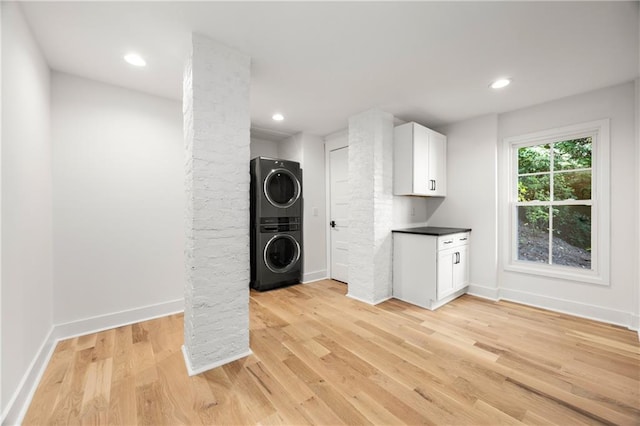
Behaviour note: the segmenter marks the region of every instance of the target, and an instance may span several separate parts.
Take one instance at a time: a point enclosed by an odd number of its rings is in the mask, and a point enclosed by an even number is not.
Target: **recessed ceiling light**
[[[492,82],[489,87],[493,88],[494,89],[498,89],[503,88],[507,86],[511,83],[511,79],[507,78],[501,78],[503,79],[498,79]]]
[[[275,113],[272,117],[273,120],[276,121],[280,121],[284,120],[284,116],[283,115],[279,113]]]
[[[125,54],[124,58],[126,62],[134,66],[141,67],[147,66],[146,65],[146,61],[139,55],[135,53],[130,53],[126,55]]]

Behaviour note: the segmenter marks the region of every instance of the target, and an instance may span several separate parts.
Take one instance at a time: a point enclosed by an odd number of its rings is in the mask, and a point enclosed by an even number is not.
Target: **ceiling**
[[[192,31],[203,34],[251,56],[251,116],[254,135],[275,140],[303,131],[322,136],[347,127],[347,118],[372,107],[380,108],[403,120],[413,120],[432,127],[490,113],[499,113],[632,80],[639,75],[639,2],[211,2],[46,2],[25,2],[20,4],[51,68],[57,70],[177,100],[181,98],[183,68]],[[139,70],[122,61],[122,56],[134,50],[146,58],[148,66]],[[513,78],[513,84],[499,91],[489,89],[487,84],[501,75]],[[277,111],[286,115],[283,122],[275,122],[270,118]]]

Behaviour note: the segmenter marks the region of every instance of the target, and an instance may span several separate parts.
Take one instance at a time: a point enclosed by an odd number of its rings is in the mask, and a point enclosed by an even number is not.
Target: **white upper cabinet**
[[[395,127],[394,134],[394,195],[446,196],[446,136],[425,127],[419,124],[411,122]]]

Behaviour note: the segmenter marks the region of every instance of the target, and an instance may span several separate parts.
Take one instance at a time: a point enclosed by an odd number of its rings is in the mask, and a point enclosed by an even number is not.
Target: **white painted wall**
[[[448,171],[447,176],[447,196],[443,198],[428,198],[426,202],[430,216],[428,225],[448,227],[467,227],[472,228],[470,247],[470,270],[471,292],[491,297],[496,297],[497,281],[497,179],[496,173],[497,161],[496,141],[497,137],[497,115],[489,115],[454,124],[437,130],[447,136]]]
[[[637,250],[637,257],[636,296],[637,305],[635,313],[635,325],[640,339],[640,197],[638,197],[636,222],[637,226],[636,238]],[[640,78],[636,78],[635,82],[636,94],[636,112],[635,116],[636,124],[636,166],[637,178],[636,182],[640,190]],[[638,25],[638,40],[640,45],[640,25]],[[640,8],[638,8],[638,21],[640,24]],[[638,70],[640,70],[640,54],[638,60]]]
[[[2,266],[1,335],[2,356],[1,373],[1,408],[3,424],[15,422],[19,415],[16,411],[35,381],[38,370],[38,356],[47,350],[41,350],[53,325],[52,228],[51,218],[52,196],[50,127],[50,82],[49,69],[22,15],[18,2],[1,2],[2,13],[2,185],[2,239],[1,262]],[[15,398],[17,403],[8,411]]]
[[[328,223],[326,219],[325,173],[324,154],[324,140],[320,137],[304,133],[301,140],[302,150],[303,197],[303,231],[304,253],[303,282],[307,282],[327,278],[326,237]]]
[[[181,105],[176,102],[57,72],[52,76],[52,115],[54,203],[53,217],[54,233],[55,323],[59,324],[181,299],[183,295],[183,258],[184,160]]]
[[[636,212],[636,253],[637,257],[636,286],[636,307],[635,312],[634,325],[638,332],[638,334],[640,339],[640,196],[637,197]],[[636,182],[640,191],[640,78],[635,79],[635,86],[636,108],[635,113],[636,135]],[[640,8],[639,10],[639,21],[640,19]],[[640,29],[639,31],[639,39],[640,37]],[[640,62],[639,64],[639,71],[640,69]]]
[[[302,168],[303,182],[303,246],[304,250],[303,271],[303,282],[307,282],[327,278],[326,229],[327,229],[326,214],[325,176],[324,155],[324,140],[320,137],[304,133],[298,133],[278,143],[278,151],[277,158],[299,162]]]
[[[429,215],[429,203],[427,197],[407,196],[393,196],[393,228],[397,229],[409,227],[426,226]]]
[[[298,133],[280,142],[278,146],[278,158],[291,161],[295,161],[301,164],[301,168],[303,165],[303,140],[305,137],[305,133]]]
[[[2,312],[2,260],[1,258],[2,248],[2,172],[1,174],[2,166],[2,129],[2,90],[3,82],[1,81],[3,73],[1,54],[0,57],[0,322],[0,348],[2,347],[2,329],[1,325],[3,321]],[[8,405],[3,397],[3,384],[1,380],[2,376],[3,365],[2,360],[3,360],[2,351],[0,350],[0,424],[4,421],[5,405]],[[2,49],[2,28],[6,28],[2,21],[4,8],[0,3],[0,52]]]
[[[635,292],[638,257],[637,247],[632,235],[636,235],[637,220],[636,211],[639,194],[638,182],[634,177],[636,172],[635,93],[633,82],[624,84],[558,100],[540,105],[500,115],[498,130],[498,147],[502,149],[501,141],[505,138],[547,129],[607,118],[611,120],[610,146],[611,164],[611,272],[610,287],[548,278],[500,270],[499,277],[501,284],[500,292],[503,297],[629,326],[635,311]]]
[[[250,155],[251,159],[258,157],[278,158],[279,153],[278,150],[279,146],[278,142],[267,140],[255,138],[251,138],[250,145]]]

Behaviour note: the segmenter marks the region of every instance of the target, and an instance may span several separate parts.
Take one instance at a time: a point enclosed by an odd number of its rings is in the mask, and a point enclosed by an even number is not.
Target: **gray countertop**
[[[471,231],[471,228],[462,228],[440,227],[434,227],[429,226],[425,227],[415,227],[411,228],[395,229],[391,232],[405,233],[426,235],[437,236],[441,236],[464,232],[468,232]]]

